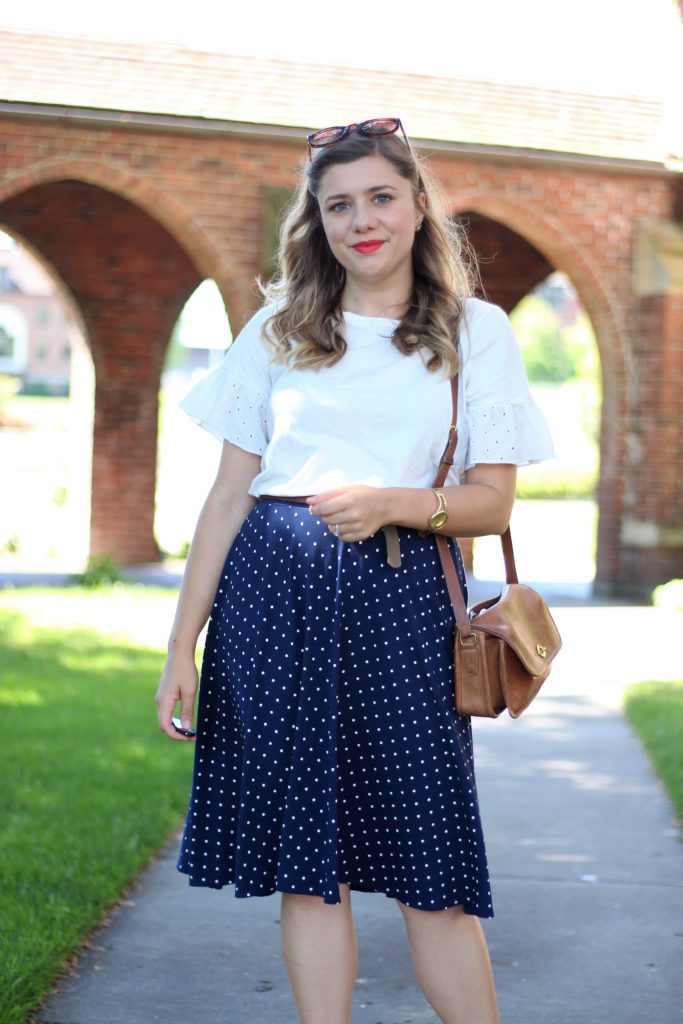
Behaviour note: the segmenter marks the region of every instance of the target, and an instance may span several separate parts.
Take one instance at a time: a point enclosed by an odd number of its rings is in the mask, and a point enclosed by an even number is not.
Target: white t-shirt
[[[256,313],[234,341],[221,364],[193,387],[180,405],[194,420],[217,436],[261,457],[261,470],[250,486],[251,495],[308,495],[353,483],[383,486],[430,487],[445,445],[452,412],[451,384],[441,371],[429,372],[422,354],[402,355],[390,341],[398,321],[344,313],[347,352],[334,367],[317,370],[296,370],[272,361],[272,346],[263,336],[263,326],[275,308],[267,305]],[[500,308],[473,298],[467,300],[460,330],[461,365],[459,379],[458,443],[447,485],[460,483],[467,468],[483,463],[522,465],[554,457],[548,426],[530,394],[521,355],[507,316]]]

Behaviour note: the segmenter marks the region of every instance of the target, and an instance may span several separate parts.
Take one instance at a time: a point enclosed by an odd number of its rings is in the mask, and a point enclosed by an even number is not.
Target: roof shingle
[[[126,44],[74,36],[39,35],[32,32],[1,30],[0,93],[1,101],[213,119],[257,125],[277,125],[307,129],[373,116],[400,115],[409,133],[417,139],[660,162],[668,157],[662,129],[662,103],[658,98],[630,96],[598,96],[501,82],[287,62],[280,60],[195,51],[168,44]]]

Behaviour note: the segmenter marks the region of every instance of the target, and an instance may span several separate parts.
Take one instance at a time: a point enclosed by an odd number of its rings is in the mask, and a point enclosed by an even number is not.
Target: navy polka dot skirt
[[[470,721],[454,712],[452,642],[454,619],[434,539],[399,527],[403,566],[399,570],[387,566],[383,532],[351,545],[337,538],[303,505],[269,499],[259,502],[246,519],[226,560],[209,623],[201,677],[193,786],[178,864],[193,885],[217,888],[234,883],[237,897],[268,895],[276,891],[319,895],[329,904],[339,903],[339,882],[364,891],[381,892],[417,909],[436,910],[459,904],[470,914],[492,917],[489,880],[474,777]],[[460,578],[465,576],[456,542],[452,545]]]

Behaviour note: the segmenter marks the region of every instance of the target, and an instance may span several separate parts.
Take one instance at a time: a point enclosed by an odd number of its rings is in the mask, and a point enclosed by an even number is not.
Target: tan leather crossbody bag
[[[496,718],[507,708],[511,717],[517,718],[529,705],[550,673],[553,660],[561,648],[561,638],[546,602],[535,590],[518,582],[511,535],[509,526],[501,538],[507,580],[499,595],[467,609],[447,538],[435,532],[436,541],[456,621],[454,644],[455,705],[459,714]],[[453,417],[448,439],[433,486],[442,488],[453,460],[457,439],[458,376],[452,379]]]

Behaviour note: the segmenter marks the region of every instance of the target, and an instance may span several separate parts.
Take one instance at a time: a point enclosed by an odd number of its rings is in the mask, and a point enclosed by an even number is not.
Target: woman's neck
[[[370,317],[400,319],[404,314],[409,305],[410,299],[405,297],[405,288],[398,294],[394,291],[377,291],[357,290],[347,286],[342,295],[341,306],[342,310],[362,316]]]

